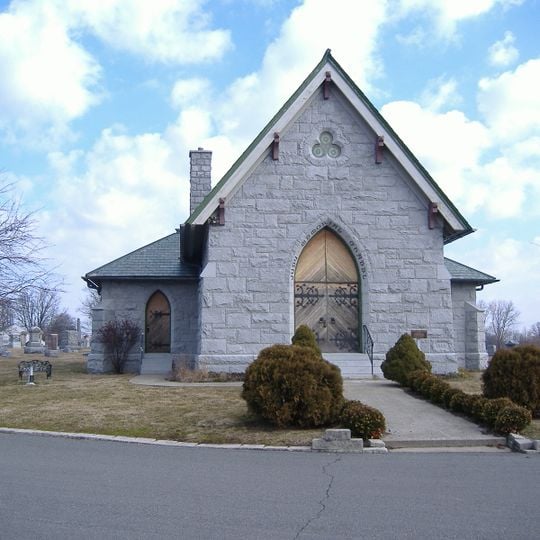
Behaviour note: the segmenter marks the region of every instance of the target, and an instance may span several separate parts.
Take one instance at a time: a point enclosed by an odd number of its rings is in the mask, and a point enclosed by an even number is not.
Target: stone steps
[[[371,364],[367,354],[359,353],[323,353],[323,357],[328,361],[336,365],[340,368],[343,378],[350,379],[363,379],[372,377]],[[381,361],[374,357],[373,376],[383,377],[383,376],[380,366]]]
[[[145,353],[142,360],[140,375],[155,374],[167,374],[171,372],[172,368],[172,355],[169,353]]]

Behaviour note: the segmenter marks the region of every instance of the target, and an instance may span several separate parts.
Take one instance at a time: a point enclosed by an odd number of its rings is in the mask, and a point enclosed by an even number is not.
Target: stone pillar
[[[46,339],[46,343],[47,349],[52,350],[57,350],[58,348],[58,334],[49,334]]]
[[[189,152],[190,160],[190,214],[193,212],[211,190],[211,164],[212,152],[199,147],[198,150],[193,150]]]
[[[488,358],[485,345],[485,316],[484,311],[471,302],[465,302],[465,364],[467,369],[483,369],[487,368]]]
[[[24,348],[26,344],[27,338],[27,333],[26,331],[22,331],[19,336],[21,349],[22,348]]]

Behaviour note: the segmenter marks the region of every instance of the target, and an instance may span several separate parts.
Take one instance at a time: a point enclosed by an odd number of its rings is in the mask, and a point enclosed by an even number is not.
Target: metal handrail
[[[373,339],[366,325],[362,325],[363,335],[363,352],[368,355],[371,365],[371,374],[374,375],[373,353],[374,343]]]

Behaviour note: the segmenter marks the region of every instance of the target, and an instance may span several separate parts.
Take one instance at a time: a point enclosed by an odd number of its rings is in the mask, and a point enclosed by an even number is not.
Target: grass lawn
[[[0,427],[4,427],[145,437],[191,442],[284,445],[310,445],[312,438],[321,436],[321,430],[280,430],[264,424],[249,414],[245,402],[240,398],[241,387],[148,387],[130,384],[131,375],[91,375],[86,372],[85,359],[82,353],[60,353],[59,358],[47,358],[40,354],[24,355],[20,349],[13,349],[11,358],[0,357]],[[35,374],[36,386],[28,386],[18,379],[17,363],[22,359],[50,360],[53,367],[52,377],[48,380],[43,372]]]
[[[460,371],[459,375],[443,378],[452,386],[468,393],[477,394],[482,394],[482,378],[481,380],[482,372],[480,371]],[[532,422],[521,434],[532,439],[540,439],[540,418],[535,418]]]

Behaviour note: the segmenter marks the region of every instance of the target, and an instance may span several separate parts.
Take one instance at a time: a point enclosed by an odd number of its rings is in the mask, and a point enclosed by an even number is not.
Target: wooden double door
[[[356,264],[349,250],[342,240],[332,231],[325,228],[314,236],[305,247],[300,256],[296,267],[294,289],[295,315],[295,327],[305,324],[312,329],[323,352],[358,352],[360,348],[360,334],[359,329],[360,321],[359,284]]]

